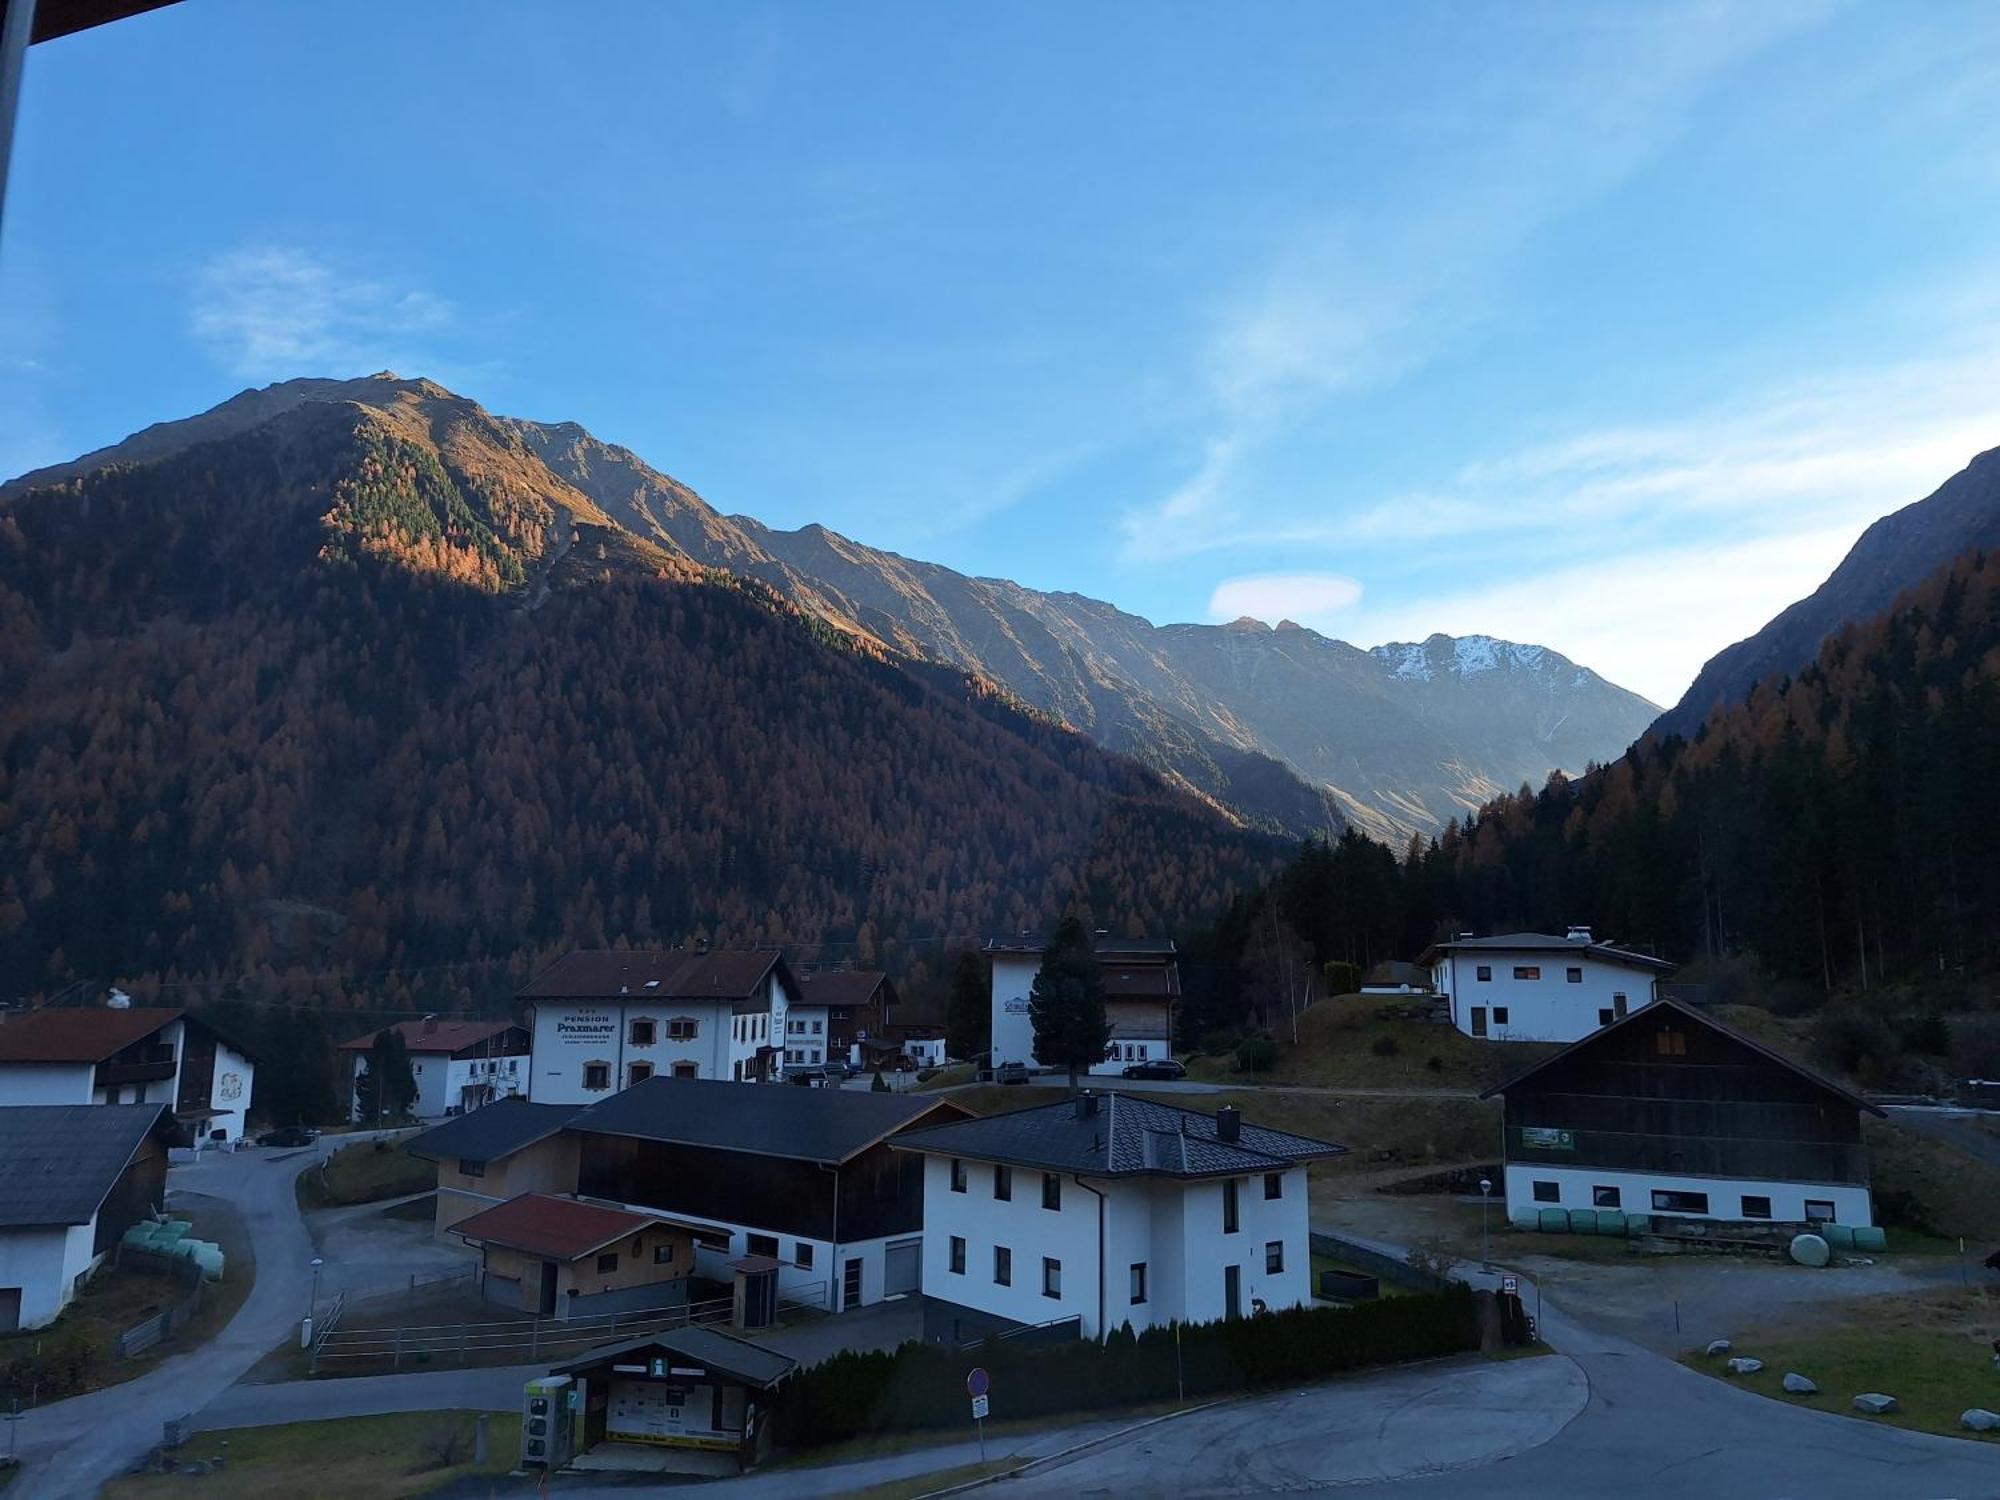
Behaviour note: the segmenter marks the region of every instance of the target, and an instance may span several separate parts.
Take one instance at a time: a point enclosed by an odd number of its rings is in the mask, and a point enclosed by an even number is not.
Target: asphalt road
[[[1347,1087],[1274,1084],[1249,1081],[1222,1083],[1186,1079],[1172,1080],[1089,1078],[1079,1082],[1093,1089],[1112,1089],[1142,1093],[1201,1095],[1245,1091],[1337,1097],[1417,1098],[1422,1099],[1448,1098],[1475,1099],[1478,1091],[1468,1089]],[[1037,1074],[1028,1079],[1028,1087],[1067,1089],[1068,1081],[1065,1074]]]

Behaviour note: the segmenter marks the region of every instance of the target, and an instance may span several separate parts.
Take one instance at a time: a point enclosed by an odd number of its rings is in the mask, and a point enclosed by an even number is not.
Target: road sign
[[[1518,1295],[1519,1285],[1517,1276],[1507,1275],[1501,1279],[1501,1291],[1503,1295]]]
[[[989,1414],[989,1397],[983,1394],[972,1397],[972,1415],[975,1420],[983,1420]]]
[[[976,1399],[986,1396],[990,1390],[990,1375],[983,1367],[974,1367],[969,1373],[966,1379],[966,1387],[968,1394]]]

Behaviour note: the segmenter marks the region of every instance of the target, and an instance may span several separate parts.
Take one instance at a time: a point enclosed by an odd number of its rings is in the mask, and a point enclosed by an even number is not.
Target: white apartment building
[[[787,1069],[820,1067],[829,1062],[863,1066],[865,1044],[887,1034],[896,1000],[895,990],[883,971],[836,969],[799,974],[798,988],[786,1010],[780,1062]]]
[[[469,1112],[500,1099],[526,1096],[530,1042],[527,1030],[510,1022],[433,1016],[397,1023],[390,1028],[401,1037],[409,1056],[416,1093],[410,1116],[421,1121]],[[342,1044],[340,1051],[346,1063],[351,1118],[360,1119],[359,1086],[378,1030]]]
[[[922,1285],[927,1340],[962,1343],[1007,1330],[1075,1318],[1081,1337],[1100,1338],[1128,1324],[1136,1331],[1177,1321],[1199,1323],[1304,1305],[1311,1297],[1306,1165],[1343,1153],[1338,1145],[1246,1124],[1234,1108],[1210,1116],[1134,1095],[1085,1093],[1055,1104],[903,1133],[889,1144],[925,1157]]]
[[[254,1093],[254,1060],[183,1009],[132,1007],[114,990],[112,1004],[47,1008],[20,1013],[0,1012],[0,1106],[152,1103],[168,1105],[183,1142],[232,1142],[242,1136]]]
[[[582,950],[568,954],[537,975],[519,994],[532,1008],[532,1055],[527,1097],[539,1103],[591,1103],[654,1076],[756,1082],[778,1075],[790,1008],[799,994],[799,983],[776,951],[701,951]]]
[[[1099,931],[1094,940],[1111,1039],[1104,1060],[1087,1070],[1094,1076],[1117,1075],[1130,1063],[1171,1057],[1173,1011],[1180,994],[1175,944],[1169,939],[1117,939]],[[991,1033],[993,1065],[1018,1062],[1033,1067],[1042,1066],[1033,1054],[1033,1030],[1029,1007],[1033,982],[1040,969],[1044,939],[1026,934],[1014,937],[988,939],[983,946],[991,967]]]
[[[1453,1024],[1467,1036],[1506,1041],[1572,1042],[1655,1001],[1658,981],[1675,967],[1663,960],[1593,940],[1590,928],[1573,925],[1563,937],[1525,932],[1482,938],[1466,936],[1430,947],[1417,962],[1430,973],[1434,990],[1449,1002]]]

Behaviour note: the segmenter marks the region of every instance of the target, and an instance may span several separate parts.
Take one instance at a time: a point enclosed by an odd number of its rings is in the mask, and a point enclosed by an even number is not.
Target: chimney
[[[1215,1119],[1216,1138],[1218,1142],[1232,1144],[1239,1142],[1241,1118],[1239,1109],[1233,1106],[1225,1106],[1218,1110]]]
[[[1091,1119],[1097,1117],[1099,1104],[1098,1097],[1093,1091],[1085,1090],[1079,1093],[1075,1101],[1075,1114],[1078,1119]]]
[[[1572,924],[1567,929],[1567,940],[1571,942],[1586,945],[1590,944],[1593,940],[1591,926]]]
[[[437,1016],[433,1013],[424,1015],[421,1025],[421,1030],[424,1035],[428,1036],[436,1032],[437,1026]]]

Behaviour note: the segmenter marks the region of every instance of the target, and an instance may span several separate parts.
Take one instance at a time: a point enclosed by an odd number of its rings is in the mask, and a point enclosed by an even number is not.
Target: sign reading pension
[[[1521,1144],[1523,1148],[1556,1151],[1570,1151],[1574,1149],[1574,1136],[1572,1130],[1543,1127],[1521,1127]]]
[[[554,1037],[559,1044],[598,1047],[614,1041],[618,1030],[618,1019],[608,1011],[592,1009],[578,1009],[557,1016],[554,1022]]]

